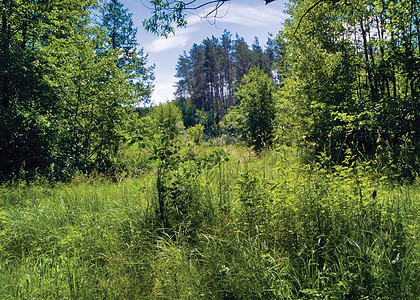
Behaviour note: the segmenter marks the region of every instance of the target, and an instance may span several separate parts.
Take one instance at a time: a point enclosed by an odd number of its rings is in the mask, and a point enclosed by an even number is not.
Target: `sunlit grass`
[[[242,299],[387,299],[414,299],[419,292],[420,268],[419,224],[420,188],[418,182],[408,186],[390,186],[386,180],[375,179],[368,165],[360,164],[327,171],[316,165],[303,165],[293,148],[255,154],[249,148],[229,145],[222,147],[230,160],[210,168],[205,168],[191,181],[179,181],[180,196],[189,201],[188,209],[181,212],[174,207],[170,212],[178,216],[171,219],[170,228],[162,229],[156,211],[156,173],[147,169],[140,175],[108,178],[100,175],[78,175],[70,183],[21,182],[0,186],[0,299]],[[199,146],[195,149],[199,156],[209,150],[208,146]]]

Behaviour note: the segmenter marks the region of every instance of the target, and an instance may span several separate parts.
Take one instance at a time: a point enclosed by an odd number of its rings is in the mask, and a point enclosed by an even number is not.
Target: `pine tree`
[[[234,80],[233,56],[232,41],[230,32],[225,30],[221,38],[221,45],[224,53],[223,68],[225,83],[225,99],[226,97],[225,104],[225,110],[233,105],[233,93],[232,84]]]
[[[223,119],[229,108],[239,104],[239,99],[234,97],[235,91],[238,88],[243,77],[254,66],[259,66],[268,76],[274,76],[272,69],[276,53],[273,44],[271,48],[263,49],[256,38],[251,49],[242,37],[236,36],[236,40],[232,41],[230,32],[225,31],[221,38],[208,38],[198,45],[194,44],[189,53],[185,53],[179,58],[176,77],[179,78],[176,95],[178,104],[184,103],[188,100],[198,109],[203,112],[204,119],[200,121],[207,126],[207,130],[216,123]]]
[[[139,45],[136,38],[138,28],[134,28],[134,24],[132,18],[132,14],[126,9],[124,9],[123,4],[117,0],[110,0],[103,5],[102,12],[101,24],[108,32],[110,49],[119,52],[117,63],[120,69],[129,75],[129,82],[134,88],[133,98],[140,102],[149,102],[152,88],[153,72],[153,68],[146,67],[147,61],[147,55],[144,54],[143,48],[138,49]]]
[[[249,47],[244,38],[240,37],[236,34],[236,39],[234,43],[234,61],[236,73],[236,81],[238,84],[245,74],[247,74],[250,69],[253,65],[253,58],[252,51]]]
[[[127,12],[129,11],[123,8],[123,4],[117,0],[111,0],[105,4],[102,13],[102,25],[108,30],[108,34],[110,38],[110,44],[113,49],[123,49],[126,51],[130,51],[136,48],[138,44],[136,39],[137,29],[133,27],[132,14]]]

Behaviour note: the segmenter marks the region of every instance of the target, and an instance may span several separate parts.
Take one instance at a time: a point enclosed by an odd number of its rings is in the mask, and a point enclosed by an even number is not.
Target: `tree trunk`
[[[1,90],[2,94],[0,100],[0,107],[8,108],[10,101],[10,61],[10,28],[6,14],[6,11],[3,11],[2,20],[2,25],[0,35],[0,74]],[[3,5],[6,5],[5,0],[3,0]]]
[[[363,24],[363,20],[360,20],[360,26],[362,34],[364,51],[364,54],[366,62],[366,67],[368,74],[368,83],[370,88],[372,101],[376,99],[376,93],[373,81],[373,77],[371,68],[370,63],[368,47],[366,36],[366,32]]]

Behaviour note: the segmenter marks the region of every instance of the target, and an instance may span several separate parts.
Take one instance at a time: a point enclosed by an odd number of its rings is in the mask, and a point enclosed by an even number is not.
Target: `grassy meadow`
[[[167,176],[166,213],[166,228],[162,228],[158,205],[155,167],[133,152],[124,158],[125,169],[111,177],[98,174],[79,174],[67,183],[50,183],[40,179],[33,182],[11,182],[0,186],[0,299],[417,299],[420,294],[420,186],[418,180],[410,184],[393,184],[369,163],[351,163],[326,170],[319,165],[302,163],[294,149],[269,150],[257,155],[248,148],[237,145],[220,147],[225,158],[214,164],[187,164]],[[195,148],[193,161],[202,161],[211,148],[207,145]]]

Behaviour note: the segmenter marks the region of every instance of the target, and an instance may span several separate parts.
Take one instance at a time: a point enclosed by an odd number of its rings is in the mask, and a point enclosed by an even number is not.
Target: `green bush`
[[[204,126],[201,124],[197,124],[197,125],[190,127],[187,129],[187,133],[189,137],[195,144],[199,144],[203,137],[204,133]]]
[[[243,115],[243,123],[239,128],[243,131],[242,133],[258,151],[264,147],[271,145],[273,138],[275,123],[275,101],[276,103],[275,92],[276,88],[271,77],[258,68],[252,68],[248,74],[244,75],[241,86],[238,89],[235,95],[240,101],[240,110]]]

